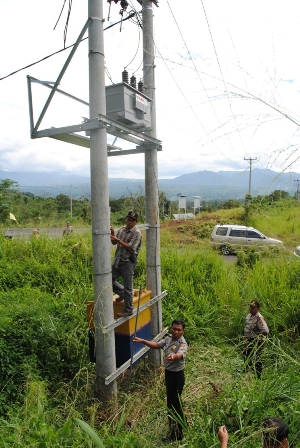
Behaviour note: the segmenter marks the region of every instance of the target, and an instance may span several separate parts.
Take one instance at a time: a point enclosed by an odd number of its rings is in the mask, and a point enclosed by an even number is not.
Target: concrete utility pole
[[[111,255],[109,202],[108,177],[107,144],[106,127],[90,130],[90,160],[91,182],[92,226],[92,233],[94,288],[94,308],[96,356],[96,385],[100,401],[110,400],[116,394],[117,390],[115,381],[105,386],[105,378],[116,370],[114,329],[104,334],[102,328],[114,322],[112,298]],[[97,118],[99,114],[106,115],[105,79],[104,62],[103,17],[103,7],[102,0],[88,0],[88,15],[93,18],[89,28],[89,91],[90,119]]]
[[[252,162],[258,159],[256,158],[251,158],[251,157],[248,159],[244,157],[244,160],[251,162],[250,163],[249,181],[249,188],[248,193],[250,196],[251,192],[251,182],[252,166]]]
[[[145,187],[146,209],[146,221],[150,226],[147,232],[146,241],[147,252],[146,256],[147,272],[147,289],[152,291],[151,297],[155,297],[161,293],[161,273],[160,250],[159,206],[157,149],[147,149],[145,152]],[[142,0],[143,38],[143,76],[146,95],[153,100],[151,112],[151,123],[152,131],[148,134],[156,138],[157,134],[156,129],[155,83],[154,68],[154,49],[153,26],[153,2],[150,0]],[[152,339],[162,331],[162,308],[161,301],[159,301],[151,307],[151,325]],[[158,364],[162,364],[162,356],[160,350],[152,350],[149,357],[151,362]]]

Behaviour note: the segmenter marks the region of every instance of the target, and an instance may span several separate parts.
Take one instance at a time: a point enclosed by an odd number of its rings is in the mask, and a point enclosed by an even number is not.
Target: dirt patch
[[[162,229],[166,229],[171,228],[171,229],[175,228],[179,226],[183,227],[194,227],[196,224],[203,223],[212,221],[216,221],[218,224],[221,220],[221,217],[217,215],[213,215],[209,217],[204,217],[194,219],[196,220],[191,219],[185,220],[179,220],[179,221],[175,219],[164,221],[163,220],[160,224]]]

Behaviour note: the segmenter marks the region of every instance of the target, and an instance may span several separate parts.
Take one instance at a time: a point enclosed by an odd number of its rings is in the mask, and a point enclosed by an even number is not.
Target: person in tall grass
[[[67,236],[71,234],[73,232],[73,228],[70,223],[70,222],[69,220],[66,224],[66,226],[63,230],[63,236]]]
[[[245,342],[245,346],[243,352],[244,359],[246,367],[253,367],[256,374],[258,378],[260,378],[262,371],[263,366],[261,358],[261,354],[264,342],[263,337],[269,334],[269,330],[266,322],[263,317],[259,311],[260,307],[260,303],[256,300],[252,300],[249,306],[249,313],[246,317],[246,325],[244,331]]]
[[[185,324],[180,318],[172,321],[171,334],[158,342],[150,341],[136,337],[133,340],[134,344],[140,342],[153,349],[163,349],[165,353],[164,361],[166,390],[167,394],[167,408],[171,411],[168,417],[169,423],[169,431],[168,435],[163,437],[162,441],[166,443],[178,440],[182,440],[183,436],[183,425],[185,421],[181,399],[181,395],[184,387],[185,380],[184,373],[185,361],[187,349],[187,344],[183,336],[185,328]]]
[[[39,237],[39,234],[38,229],[33,229],[32,233],[32,237],[36,239],[40,238]]]
[[[116,315],[119,317],[125,317],[133,314],[133,279],[134,271],[137,261],[139,252],[141,247],[142,237],[141,232],[136,225],[138,218],[138,214],[132,210],[128,212],[126,219],[126,226],[121,227],[118,231],[116,236],[113,226],[110,227],[111,235],[111,243],[118,246],[117,247],[112,265],[112,286],[113,292],[119,296],[116,300],[118,303],[124,301],[124,309]],[[123,281],[123,285],[116,280],[121,277]]]
[[[263,448],[288,448],[288,439],[289,429],[287,425],[280,419],[276,417],[266,418],[262,424],[262,428]],[[228,444],[229,436],[226,427],[224,425],[219,428],[218,437],[220,441],[220,448],[227,448]]]

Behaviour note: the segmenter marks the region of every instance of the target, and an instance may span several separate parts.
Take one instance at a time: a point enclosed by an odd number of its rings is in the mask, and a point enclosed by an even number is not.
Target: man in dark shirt
[[[243,353],[244,358],[246,367],[253,367],[256,374],[259,379],[261,376],[263,366],[262,362],[261,357],[264,341],[264,337],[269,334],[269,330],[267,324],[259,311],[260,309],[260,303],[256,300],[252,300],[249,306],[249,313],[246,318],[246,325],[244,331],[244,337],[245,345]]]
[[[142,237],[140,230],[138,229],[136,225],[138,218],[138,214],[132,210],[128,212],[126,219],[126,226],[124,226],[118,230],[117,235],[115,235],[113,227],[110,227],[111,235],[111,242],[113,245],[117,245],[115,256],[112,265],[112,291],[120,296],[115,301],[124,301],[124,309],[116,315],[119,317],[130,316],[133,312],[133,275],[141,245]],[[122,277],[123,285],[116,280],[120,277]]]
[[[185,360],[187,349],[187,344],[183,336],[185,327],[185,323],[181,319],[177,319],[172,322],[171,335],[157,342],[145,340],[137,337],[132,342],[140,342],[151,348],[158,349],[163,349],[165,353],[164,361],[167,398],[167,405],[171,413],[168,417],[169,421],[169,432],[168,436],[162,438],[162,442],[168,442],[176,440],[181,440],[183,437],[183,424],[185,421],[181,399],[181,395],[183,390],[185,380],[184,375]]]

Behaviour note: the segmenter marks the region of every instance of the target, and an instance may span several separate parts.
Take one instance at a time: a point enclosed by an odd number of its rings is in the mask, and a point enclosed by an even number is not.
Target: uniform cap
[[[137,221],[138,219],[138,213],[137,213],[132,210],[130,210],[127,214],[126,218],[131,218]]]

